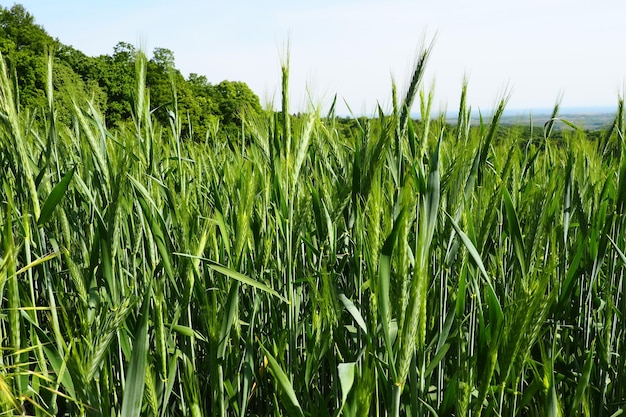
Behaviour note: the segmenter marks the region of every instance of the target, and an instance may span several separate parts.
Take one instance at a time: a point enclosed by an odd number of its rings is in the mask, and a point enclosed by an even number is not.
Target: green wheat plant
[[[282,86],[279,108],[257,113],[241,109],[240,135],[221,142],[216,121],[211,134],[199,139],[185,135],[173,80],[169,125],[161,125],[153,118],[144,54],[136,55],[136,82],[129,121],[111,127],[94,102],[73,100],[71,122],[57,121],[53,59],[48,57],[47,108],[23,108],[19,102],[19,88],[3,58],[0,63],[0,414],[48,416],[386,416],[422,415],[445,416],[618,416],[626,410],[625,284],[626,258],[626,165],[623,100],[619,97],[614,124],[596,140],[560,116],[558,103],[545,126],[502,124],[508,96],[503,95],[493,113],[474,121],[463,80],[456,124],[431,111],[436,92],[421,83],[433,44],[419,52],[404,95],[391,84],[392,109],[377,108],[372,118],[338,118],[334,102],[328,111],[314,105],[302,115],[293,115],[289,103],[289,57],[281,62]]]

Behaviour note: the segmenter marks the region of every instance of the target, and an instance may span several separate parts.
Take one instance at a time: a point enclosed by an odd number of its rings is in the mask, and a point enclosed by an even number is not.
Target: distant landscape
[[[607,130],[615,120],[617,109],[617,103],[615,107],[562,108],[559,112],[559,118],[566,120],[583,130]],[[547,108],[542,109],[524,110],[506,109],[501,118],[501,123],[505,125],[523,125],[528,126],[531,122],[534,126],[539,127],[543,126],[551,117],[553,109]],[[453,112],[449,112],[446,117],[447,123],[454,124],[457,122],[457,113]],[[474,111],[471,119],[473,124],[478,124],[480,120],[480,115],[478,111]],[[570,129],[572,128],[564,124],[556,123],[554,129]],[[491,112],[483,112],[483,118],[487,118],[491,116]],[[414,118],[419,115],[413,114]]]
[[[559,112],[559,118],[569,121],[578,127],[584,130],[607,130],[615,120],[617,109],[617,102],[614,108],[607,107],[587,108],[562,108]],[[551,115],[552,109],[542,109],[529,112],[511,110],[504,113],[502,120],[502,124],[517,124],[530,123],[531,117],[533,122],[540,126],[544,124],[550,119]],[[554,128],[570,128],[569,126],[557,123]]]

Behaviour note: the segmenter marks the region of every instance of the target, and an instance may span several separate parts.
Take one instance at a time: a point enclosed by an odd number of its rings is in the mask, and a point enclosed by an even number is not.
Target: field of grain
[[[90,102],[74,102],[72,123],[56,123],[50,59],[47,109],[20,108],[17,88],[4,62],[0,61],[0,398],[1,415],[134,416],[411,416],[618,416],[626,410],[626,310],[624,273],[626,262],[626,166],[623,102],[619,99],[614,126],[592,142],[580,129],[568,129],[553,137],[559,106],[548,123],[523,132],[498,127],[507,97],[490,117],[473,125],[463,86],[457,123],[451,125],[431,115],[432,94],[422,90],[420,81],[431,50],[422,50],[406,91],[393,92],[395,106],[368,120],[356,119],[353,134],[344,134],[333,111],[314,109],[297,117],[291,115],[288,100],[289,63],[284,61],[281,109],[245,117],[240,136],[224,142],[210,136],[199,141],[181,140],[181,118],[174,101],[169,127],[154,123],[145,78],[145,57],[138,55],[132,122],[112,129]],[[414,101],[422,111],[418,121],[408,117]]]

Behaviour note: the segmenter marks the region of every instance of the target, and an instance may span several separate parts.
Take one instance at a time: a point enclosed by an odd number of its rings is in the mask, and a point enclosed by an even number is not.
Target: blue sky
[[[192,72],[204,75],[215,84],[225,79],[244,81],[257,93],[263,102],[280,101],[280,63],[289,43],[291,70],[291,108],[305,110],[310,101],[326,110],[335,93],[358,114],[373,114],[378,103],[389,110],[392,78],[397,82],[400,93],[408,82],[411,68],[419,45],[436,38],[424,83],[425,88],[435,87],[435,111],[456,111],[464,75],[469,79],[468,99],[473,108],[489,111],[506,90],[510,92],[509,108],[523,110],[551,107],[561,93],[563,107],[616,106],[618,94],[623,94],[626,81],[626,3],[621,0],[549,0],[499,1],[492,0],[452,1],[391,0],[387,1],[326,0],[318,1],[270,1],[128,0],[124,1],[24,0],[20,2],[50,34],[90,55],[111,54],[119,40],[143,47],[149,55],[156,46],[174,51],[176,65],[185,76]],[[4,8],[14,3],[2,1]]]

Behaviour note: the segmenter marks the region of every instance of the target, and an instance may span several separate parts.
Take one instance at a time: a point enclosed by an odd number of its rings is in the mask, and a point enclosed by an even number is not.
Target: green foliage
[[[213,96],[217,103],[217,106],[223,118],[223,122],[228,125],[233,124],[240,126],[242,122],[241,118],[241,114],[244,110],[248,110],[257,113],[261,113],[261,108],[258,97],[253,93],[245,83],[236,81],[223,81],[214,87]]]
[[[363,416],[374,415],[620,415],[626,407],[626,370],[624,277],[626,161],[622,110],[600,144],[580,130],[554,131],[558,118],[543,130],[502,129],[499,123],[505,100],[490,121],[472,126],[463,90],[457,128],[430,117],[431,94],[420,94],[421,120],[409,122],[402,103],[373,119],[341,120],[314,110],[294,118],[288,110],[288,62],[283,63],[283,106],[279,112],[260,112],[236,94],[228,97],[245,117],[235,123],[230,143],[219,139],[215,120],[205,119],[210,141],[185,140],[196,128],[186,101],[198,96],[218,110],[221,96],[203,76],[193,75],[184,83],[173,68],[173,54],[161,49],[151,61],[128,44],[118,44],[113,57],[89,58],[69,48],[51,58],[41,120],[32,121],[37,108],[20,105],[14,72],[0,62],[0,415],[141,415],[176,416],[247,415]],[[67,118],[57,106],[64,101],[60,80],[75,80],[69,69],[80,66],[84,88],[107,93],[101,107],[68,92]],[[126,101],[115,126],[105,113],[113,104],[107,83],[91,85],[82,74],[104,74]],[[422,56],[409,88],[415,95],[427,53]],[[163,126],[153,100],[162,100],[168,118]],[[237,86],[226,83],[223,91],[237,91]],[[128,73],[108,73],[116,65]]]
[[[25,106],[44,106],[44,77],[46,65],[45,54],[47,50],[55,48],[56,42],[46,33],[42,27],[34,23],[34,17],[22,6],[17,4],[8,9],[0,8],[0,51],[9,63],[12,72],[17,73],[17,81],[20,85],[21,101]]]
[[[70,110],[75,102],[81,104],[89,102],[102,112],[107,125],[112,127],[124,125],[131,120],[131,106],[135,84],[135,63],[138,52],[134,46],[125,42],[120,42],[114,46],[112,55],[89,57],[72,47],[63,44],[49,36],[22,5],[15,5],[9,9],[0,8],[0,51],[10,65],[10,72],[15,73],[20,93],[19,103],[26,107],[39,110],[46,107],[45,79],[48,53],[52,53],[55,61],[54,81],[55,98],[59,121],[69,124],[72,115]],[[261,114],[261,106],[258,98],[245,83],[237,81],[223,81],[216,85],[209,83],[206,77],[192,73],[187,80],[175,67],[174,53],[168,49],[156,47],[147,65],[146,85],[150,92],[150,103],[157,120],[164,126],[170,126],[173,112],[181,115],[173,129],[179,129],[183,138],[204,142],[208,140],[224,140],[229,136],[236,136],[240,131],[243,111],[251,111],[255,114]]]

